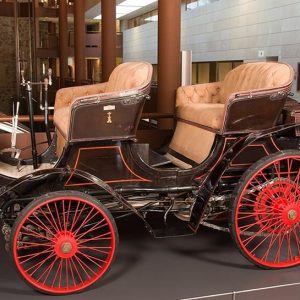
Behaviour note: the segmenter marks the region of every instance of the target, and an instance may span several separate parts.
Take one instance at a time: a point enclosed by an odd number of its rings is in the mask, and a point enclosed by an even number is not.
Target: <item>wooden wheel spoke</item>
[[[21,264],[22,264],[38,256],[49,253],[53,252],[53,249],[47,249],[45,250],[40,252],[28,254],[20,256],[18,256],[18,260],[19,259]],[[25,260],[21,260],[24,258],[25,258]]]
[[[74,231],[74,235],[76,236],[81,229],[84,228],[85,225],[94,218],[98,215],[98,214],[97,210],[91,217],[91,215],[94,210],[93,208],[92,210],[90,210],[88,214],[83,221],[80,226],[81,227],[76,228],[78,229]]]
[[[52,253],[47,257],[41,261],[33,265],[29,268],[28,268],[24,271],[26,272],[31,276],[38,270],[39,270],[41,266],[42,266],[49,260],[55,257],[55,255],[56,254]],[[32,272],[29,272],[30,271]]]
[[[50,235],[52,236],[50,237],[54,237],[54,235],[45,225],[40,223],[41,224],[37,223],[29,218],[26,220],[28,221],[32,224],[38,227],[39,228],[41,228]],[[36,219],[38,220],[37,217]]]
[[[60,259],[59,264],[54,277],[52,281],[52,282],[51,286],[53,287],[55,286],[55,282],[56,282],[58,275],[59,277],[60,270],[62,267],[62,259]]]
[[[98,223],[94,224],[91,228],[84,232],[76,236],[76,237],[78,240],[82,238],[84,236],[96,230],[98,230],[108,225],[106,223],[104,224],[102,223],[106,220],[104,219]]]
[[[252,235],[246,239],[244,241],[243,239],[243,244],[245,247],[251,242],[258,236],[261,235],[262,232],[264,232],[269,229],[275,226],[274,225],[274,224],[272,224],[268,226],[266,226],[260,230],[256,232]],[[279,224],[280,221],[278,221],[277,224]],[[275,224],[275,225],[276,225],[276,222]]]
[[[53,269],[54,265],[58,259],[58,257],[56,256],[52,263],[47,267],[37,280],[37,281],[41,281],[44,283],[42,284],[45,284],[50,274]],[[44,280],[42,281],[42,278],[45,276]]]
[[[94,251],[99,253],[108,254],[109,254],[109,251],[106,251],[102,249],[106,249],[108,250],[112,248],[110,247],[91,247],[85,246],[81,246],[77,248],[80,250],[89,250]]]
[[[77,261],[81,268],[84,272],[88,278],[91,278],[91,275],[86,271],[88,270],[94,275],[98,274],[93,270],[84,262],[76,255],[74,257]]]
[[[72,264],[77,275],[82,285],[83,283],[84,285],[84,280],[83,280],[81,275],[77,267],[75,261],[74,263],[75,257],[72,258],[70,258],[70,265]],[[74,260],[72,259],[74,258]]]
[[[47,237],[46,236],[39,233],[27,227],[22,227],[22,230],[25,230],[20,232],[22,233],[20,234],[23,234],[25,236],[31,236],[39,239],[46,240],[50,242],[52,242],[52,239]]]
[[[100,268],[102,268],[102,266],[97,264],[96,261],[99,262],[106,264],[105,263],[107,262],[101,259],[86,253],[82,252],[83,251],[78,251],[78,253],[82,255],[89,260],[94,263]]]
[[[275,233],[281,226],[281,224],[279,224],[276,228],[262,239],[262,241],[261,241],[249,252],[253,254],[261,245],[263,245],[266,240],[270,238],[271,235],[273,237],[274,235],[279,236]],[[277,238],[276,236],[275,240]],[[270,247],[270,244],[269,245]]]
[[[57,203],[58,202],[54,202],[54,205],[56,214],[56,218],[58,221],[58,226],[60,230],[60,231],[64,231],[64,229],[61,222],[61,214],[65,215],[64,214],[64,212],[63,212],[60,214],[58,210]],[[63,203],[63,200],[62,201]]]
[[[112,238],[110,237],[105,237],[112,234],[110,233],[112,232],[108,232],[106,233],[105,233],[95,237],[87,239],[79,240],[79,244],[78,242],[79,245],[93,241],[102,240],[109,240]]]
[[[85,210],[86,204],[84,203],[82,208],[80,209],[79,210],[80,203],[78,202],[75,212],[73,219],[72,225],[70,229],[71,232],[73,232],[73,230],[78,221],[79,220],[82,213]]]
[[[49,214],[52,220],[53,224],[55,224],[55,229],[56,227],[57,232],[60,232],[60,229],[57,225],[56,221],[50,208],[48,203],[47,202],[46,206]]]

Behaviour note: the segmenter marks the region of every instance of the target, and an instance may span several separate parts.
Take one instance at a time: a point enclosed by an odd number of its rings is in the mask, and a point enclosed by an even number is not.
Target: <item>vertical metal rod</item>
[[[236,293],[237,292],[233,291],[232,296],[232,300],[236,300]]]
[[[32,87],[30,82],[27,82],[26,84],[26,88],[28,100],[28,107],[30,126],[31,140],[32,148],[32,152],[33,168],[36,169],[38,168],[37,158],[36,141],[35,137],[34,120],[33,104],[32,95]]]
[[[38,79],[37,57],[36,51],[37,45],[37,26],[36,22],[38,22],[38,20],[36,18],[36,1],[38,0],[32,0],[34,1],[29,0],[28,3],[29,1],[28,7],[29,5],[29,10],[30,12],[30,2],[32,6],[32,15],[31,15],[29,11],[29,16],[33,19],[32,20],[30,23],[30,33],[31,33],[32,30],[32,35],[30,34],[30,44],[32,49],[29,51],[32,52],[32,57],[31,55],[32,63],[33,77],[33,81],[37,81]]]
[[[20,50],[19,31],[18,11],[18,0],[15,0],[14,3],[14,19],[15,43],[15,51],[16,51],[15,55],[15,59],[16,77],[16,96],[18,100],[20,96],[20,68],[19,64],[20,60]]]
[[[30,78],[30,81],[36,81],[35,77],[34,79],[33,76],[33,67],[32,50],[32,35],[31,28],[32,30],[31,23],[31,2],[32,1],[28,0],[28,26],[29,30],[28,34],[29,48],[29,64],[30,70],[29,74]]]
[[[45,85],[44,90],[44,115],[45,121],[44,119],[46,133],[48,145],[50,146],[51,142],[51,137],[49,125],[49,114],[48,97],[48,80],[46,77],[44,84]]]

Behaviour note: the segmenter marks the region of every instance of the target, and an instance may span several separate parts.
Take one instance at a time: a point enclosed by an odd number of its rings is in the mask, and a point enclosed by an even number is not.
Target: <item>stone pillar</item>
[[[158,0],[158,113],[174,113],[175,107],[175,103],[176,89],[180,86],[181,74],[181,57],[180,50],[181,42],[180,38],[181,24],[181,0]],[[173,120],[162,120],[158,123],[160,128],[173,128]]]
[[[60,83],[60,87],[64,87],[64,81],[68,76],[68,5],[67,0],[59,0],[59,69]]]
[[[102,23],[102,28],[101,32],[102,38],[101,42],[102,52],[102,81],[108,81],[109,76],[115,67],[116,65],[116,0],[101,0]]]
[[[82,81],[86,79],[86,74],[85,51],[85,1],[82,0],[78,1],[74,1],[74,35],[75,65],[75,79],[76,85],[81,85]]]

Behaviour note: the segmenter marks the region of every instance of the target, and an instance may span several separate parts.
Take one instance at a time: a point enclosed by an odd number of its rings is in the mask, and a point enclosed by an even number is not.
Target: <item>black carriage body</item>
[[[38,290],[53,294],[64,294],[82,290],[100,278],[107,270],[115,255],[118,239],[117,229],[114,219],[134,214],[142,219],[147,229],[156,237],[178,236],[196,233],[201,224],[217,229],[231,232],[234,241],[241,252],[249,261],[264,268],[277,268],[294,266],[300,263],[299,225],[300,221],[300,150],[298,103],[287,99],[291,88],[293,73],[290,67],[284,65],[256,63],[247,65],[243,71],[258,72],[265,69],[271,77],[280,69],[278,80],[282,85],[260,88],[255,80],[250,91],[227,91],[226,102],[194,103],[190,94],[186,92],[183,105],[178,99],[177,116],[177,126],[167,152],[162,153],[150,149],[148,144],[138,142],[136,135],[145,101],[148,97],[150,77],[148,72],[146,83],[139,89],[132,89],[110,93],[93,93],[104,86],[77,87],[60,91],[54,119],[56,134],[49,148],[35,159],[42,166],[48,163],[47,168],[30,171],[18,178],[11,178],[0,173],[0,217],[4,223],[2,229],[6,241],[10,243],[17,269],[28,283]],[[183,149],[182,154],[173,139],[178,138],[190,143],[189,137],[197,136],[212,140],[207,156],[200,162],[190,158],[191,149]],[[216,97],[221,89],[220,84],[207,84],[204,89]],[[22,165],[30,168],[33,159],[21,160]],[[202,144],[193,140],[196,151],[201,150]],[[140,69],[140,64],[133,63],[125,66]],[[241,78],[230,75],[233,83]],[[281,79],[282,70],[287,74],[287,78]],[[213,112],[212,118],[207,118],[203,110],[208,114]],[[159,217],[152,222],[153,213]],[[226,226],[218,222],[226,220]],[[150,65],[144,64],[148,71]],[[41,261],[36,263],[35,258]]]
[[[182,209],[190,215],[189,222],[181,222],[184,228],[190,228],[186,231],[181,229],[172,230],[172,235],[187,233],[196,232],[204,216],[207,205],[213,197],[223,197],[228,201],[242,174],[254,163],[264,157],[285,149],[299,149],[300,140],[294,135],[296,124],[276,125],[273,129],[260,130],[255,133],[240,132],[235,134],[230,132],[217,135],[210,155],[202,164],[186,171],[177,167],[162,167],[156,165],[157,153],[153,158],[153,153],[148,144],[138,144],[133,136],[120,138],[124,131],[120,131],[112,136],[97,140],[85,138],[68,142],[53,170],[40,171],[16,180],[1,176],[4,211],[9,205],[9,200],[10,191],[14,191],[29,201],[36,196],[31,192],[38,186],[45,187],[36,194],[40,194],[53,190],[77,190],[99,196],[100,201],[104,201],[113,213],[115,211],[120,214],[135,213],[145,221],[145,214],[141,214],[135,207],[136,205],[143,213],[154,211],[161,212],[163,217],[167,210],[179,213]],[[118,193],[122,199],[115,205],[110,205],[111,200],[114,204],[115,199],[101,200],[101,196],[113,191]],[[183,208],[175,205],[177,200],[181,202],[187,198],[191,198],[193,202]],[[169,235],[169,233],[156,232],[155,235],[160,236]],[[60,177],[58,187],[51,182],[57,181],[57,177]],[[102,183],[112,189],[103,188]],[[152,227],[147,225],[148,229],[153,233]],[[133,105],[140,105],[140,100]],[[135,199],[133,206],[130,199]],[[208,217],[210,212],[206,212],[205,217]],[[146,201],[150,195],[151,202]],[[84,176],[78,175],[84,171]],[[19,202],[14,199],[12,203]],[[136,124],[135,119],[131,121]],[[139,94],[138,99],[142,99]],[[141,204],[137,204],[140,200]]]

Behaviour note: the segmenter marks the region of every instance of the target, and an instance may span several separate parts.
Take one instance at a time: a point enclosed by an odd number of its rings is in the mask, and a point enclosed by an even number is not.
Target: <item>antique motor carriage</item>
[[[49,146],[44,152],[37,154],[34,127],[31,128],[32,157],[25,159],[2,152],[0,166],[1,181],[0,202],[2,229],[7,248],[17,271],[26,282],[38,291],[51,294],[65,294],[81,291],[97,281],[109,270],[117,251],[118,235],[115,219],[133,214],[142,219],[146,227],[156,238],[197,233],[200,224],[230,232],[234,242],[242,254],[251,262],[262,268],[275,269],[300,265],[300,154],[296,111],[297,103],[289,98],[294,74],[292,68],[285,63],[265,62],[249,63],[241,65],[229,72],[222,82],[178,87],[176,99],[176,127],[169,144],[155,152],[147,143],[137,140],[136,135],[144,104],[148,100],[152,73],[152,65],[142,62],[128,62],[120,65],[114,70],[106,83],[59,89],[56,95],[54,113],[55,133]],[[31,82],[22,82],[27,89],[30,117],[33,125]],[[158,216],[153,223],[152,215]]]

